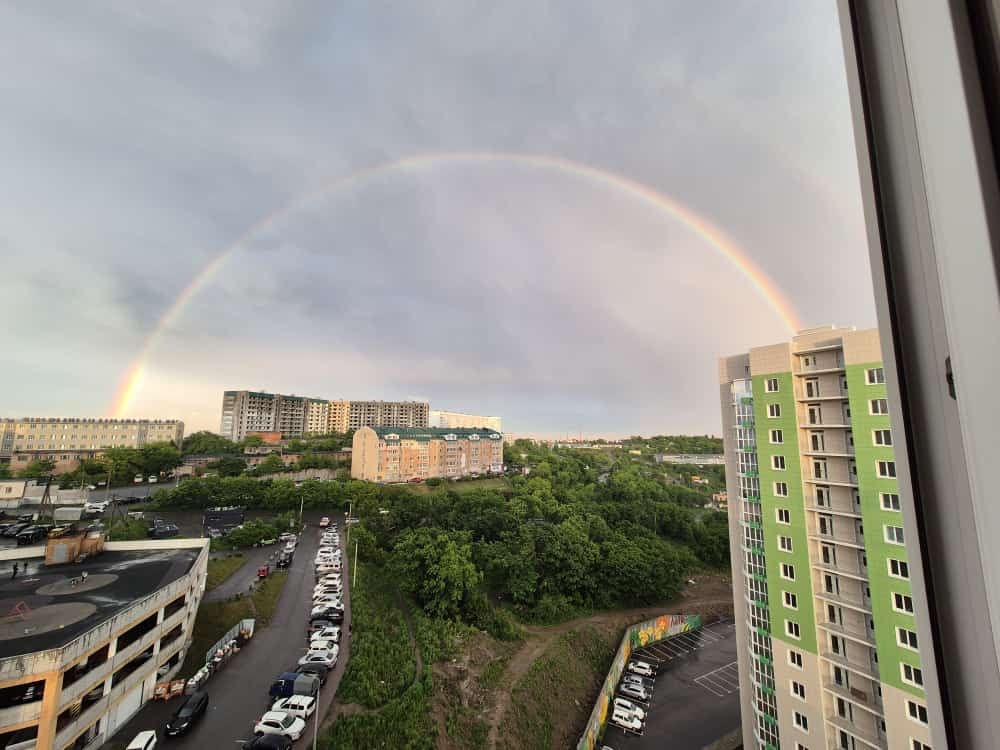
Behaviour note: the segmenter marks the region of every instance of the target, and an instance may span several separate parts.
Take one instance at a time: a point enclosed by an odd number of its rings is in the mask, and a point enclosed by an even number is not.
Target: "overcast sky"
[[[591,2],[526,0],[433,2],[244,0],[63,3],[33,0],[0,7],[0,173],[2,282],[6,308],[0,415],[103,416],[112,410],[117,387],[161,317],[202,268],[257,222],[313,190],[317,195],[249,237],[171,322],[152,348],[129,416],[185,419],[189,429],[217,429],[223,388],[247,388],[332,398],[427,398],[433,408],[502,415],[508,431],[524,434],[720,432],[716,358],[788,337],[786,326],[746,278],[682,221],[610,183],[519,159],[434,159],[322,192],[320,187],[362,169],[416,155],[473,152],[555,157],[623,177],[669,197],[728,235],[782,289],[804,324],[875,325],[835,4],[832,0]]]

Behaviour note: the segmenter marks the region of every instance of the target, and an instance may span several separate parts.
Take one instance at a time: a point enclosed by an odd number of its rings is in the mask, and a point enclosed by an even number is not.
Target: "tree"
[[[32,461],[20,472],[20,476],[24,478],[38,478],[52,474],[56,466],[53,461],[41,459]]]
[[[399,576],[401,586],[415,597],[427,613],[438,617],[455,618],[461,613],[461,603],[471,596],[482,578],[472,559],[471,545],[467,534],[460,533],[452,534],[432,529],[407,529],[399,538],[390,563]]]
[[[242,451],[239,445],[219,435],[206,431],[198,431],[184,438],[182,445],[182,451],[184,455],[233,455],[238,454]]]
[[[171,443],[154,443],[146,446],[139,450],[138,460],[142,468],[144,474],[157,475],[168,472],[182,463],[180,451]]]
[[[275,453],[267,455],[256,468],[257,474],[270,474],[279,473],[285,471],[285,466],[280,456]]]
[[[221,477],[232,477],[239,476],[247,470],[247,462],[242,458],[234,456],[226,456],[217,461],[207,465],[207,469],[215,472]]]
[[[0,462],[0,479],[9,479],[13,477],[13,473],[11,470],[9,463]]]

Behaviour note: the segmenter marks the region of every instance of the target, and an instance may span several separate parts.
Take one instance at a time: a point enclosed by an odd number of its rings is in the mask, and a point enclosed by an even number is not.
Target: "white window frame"
[[[908,719],[923,726],[927,726],[929,715],[927,706],[911,699],[906,699],[906,714]],[[919,718],[922,710],[923,718]],[[913,715],[915,709],[917,716]]]
[[[876,429],[872,431],[872,444],[876,447],[891,447],[893,444],[891,430],[890,428],[883,428],[881,429]]]
[[[788,484],[785,482],[774,482],[773,487],[774,495],[777,497],[788,497]]]
[[[879,479],[896,479],[898,474],[895,461],[890,459],[876,460],[876,474]]]
[[[797,594],[791,591],[783,590],[783,605],[785,608],[797,611],[798,610],[797,601]]]
[[[911,595],[900,592],[890,592],[890,597],[892,609],[897,612],[910,615],[914,614],[913,603],[913,599]],[[902,608],[898,607],[896,601],[896,596],[903,597],[904,603],[904,607]],[[906,600],[909,600],[910,609],[905,608]]]
[[[887,543],[897,545],[905,546],[905,539],[903,527],[886,524],[883,525],[884,539]]]
[[[895,628],[896,638],[896,646],[915,652],[919,652],[919,642],[916,631],[898,626]],[[913,641],[916,645],[911,644],[911,635]]]
[[[793,718],[793,722],[796,728],[805,733],[809,733],[808,722],[808,717],[795,710]]]
[[[910,580],[909,571],[909,562],[892,558],[887,558],[887,569],[889,577],[895,578],[901,580]],[[906,566],[906,575],[902,575],[902,573],[894,573],[892,570],[892,563],[895,562],[900,566],[900,570],[902,571],[902,566]]]
[[[881,385],[885,384],[884,367],[866,368],[866,383],[869,385]]]
[[[880,398],[870,399],[868,404],[869,408],[869,414],[873,416],[888,416],[889,413],[888,408],[888,399],[881,396]]]
[[[772,403],[768,405],[768,417],[773,419],[781,417],[781,405],[778,403]]]
[[[793,649],[789,649],[788,652],[788,659],[787,659],[789,666],[803,671],[803,660],[801,652],[799,652]]]
[[[922,668],[914,666],[905,662],[900,662],[900,667],[901,681],[906,684],[916,687],[923,688],[924,686]],[[910,671],[911,677],[907,677],[907,667]],[[916,679],[919,672],[920,680]]]
[[[794,564],[788,563],[781,563],[780,568],[780,577],[787,581],[796,581]]]
[[[805,685],[795,680],[790,680],[790,692],[792,696],[798,698],[799,700],[806,701],[805,692]]]
[[[787,471],[785,456],[780,454],[772,455],[772,469],[778,471]]]
[[[789,637],[793,638],[797,640],[801,640],[801,625],[797,622],[786,618],[785,623],[785,634]]]
[[[883,511],[894,512],[901,512],[901,507],[900,498],[898,493],[881,492],[880,495],[880,506]]]
[[[792,538],[787,536],[779,535],[778,538],[778,547],[780,551],[789,553],[793,553],[793,543]]]
[[[783,431],[780,429],[773,429],[769,431],[769,440],[770,444],[779,445],[784,443],[783,436]]]
[[[775,508],[776,518],[776,522],[783,525],[790,525],[790,510],[786,508]],[[788,517],[784,521],[781,516],[782,513]]]
[[[765,378],[765,392],[770,393],[775,393],[779,392],[780,388],[780,382],[778,378]]]

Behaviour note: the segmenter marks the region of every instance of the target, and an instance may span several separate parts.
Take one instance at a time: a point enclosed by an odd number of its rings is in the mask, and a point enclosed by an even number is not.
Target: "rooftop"
[[[155,549],[137,551],[107,551],[81,564],[45,567],[41,558],[0,561],[0,659],[62,647],[138,601],[180,578],[190,570],[199,553],[199,548]],[[72,585],[72,579],[78,579],[84,570],[89,574],[86,581]],[[13,561],[18,563],[19,571],[16,578],[11,578]]]
[[[501,433],[495,430],[484,428],[441,428],[425,427],[415,428],[393,427],[373,427],[367,429],[372,429],[379,437],[384,439],[392,435],[398,436],[400,440],[426,440],[442,439],[446,436],[453,435],[460,440],[475,435],[481,438],[489,439],[493,436],[501,437]]]

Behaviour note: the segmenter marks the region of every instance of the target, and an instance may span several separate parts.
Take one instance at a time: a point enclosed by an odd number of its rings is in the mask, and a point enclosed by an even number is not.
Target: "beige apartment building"
[[[386,427],[411,428],[425,428],[429,426],[429,404],[425,402],[403,401],[355,401],[338,402],[346,405],[346,428],[333,430],[339,432],[367,427],[379,428]],[[344,425],[340,423],[338,428]]]
[[[399,482],[436,477],[451,478],[480,474],[503,472],[503,434],[486,429],[408,428],[380,428],[362,427],[353,434],[351,478],[377,482]]]
[[[428,423],[430,427],[451,428],[482,428],[502,432],[502,419],[498,416],[485,416],[438,410],[430,410]]]
[[[8,460],[15,471],[35,460],[52,460],[56,465],[55,473],[73,471],[81,460],[97,457],[105,448],[141,448],[154,443],[169,442],[180,448],[184,437],[184,423],[177,420],[110,419],[89,418],[23,418],[0,420],[0,460]]]

